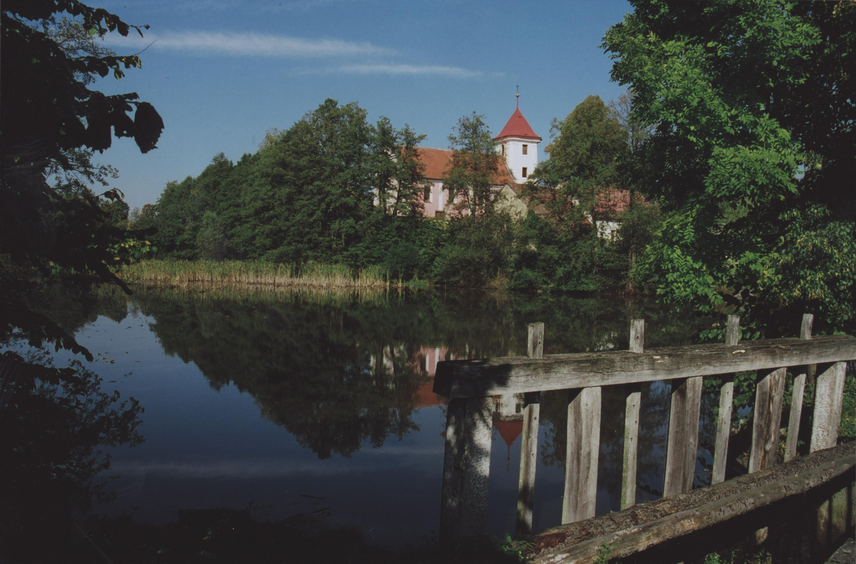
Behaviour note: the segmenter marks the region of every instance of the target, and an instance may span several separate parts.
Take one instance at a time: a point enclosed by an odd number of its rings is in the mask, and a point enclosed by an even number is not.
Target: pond
[[[74,313],[66,312],[66,324],[95,358],[83,366],[102,379],[101,390],[135,398],[143,409],[137,430],[145,441],[134,447],[109,447],[112,501],[92,508],[107,517],[129,516],[136,522],[162,526],[187,509],[226,508],[244,510],[263,520],[294,519],[359,529],[367,543],[393,549],[437,541],[444,447],[445,400],[431,391],[439,360],[526,355],[527,323],[542,321],[546,325],[545,354],[628,348],[630,318],[646,318],[646,347],[687,343],[697,332],[688,319],[674,320],[651,302],[628,302],[615,298],[539,298],[430,291],[360,295],[251,291],[138,289],[131,298],[107,290]],[[556,392],[543,395],[533,524],[536,531],[560,524],[564,471],[567,392]],[[497,398],[489,491],[488,532],[499,537],[514,533],[522,421]],[[663,480],[669,384],[659,382],[643,388],[638,501],[659,498]],[[623,434],[624,396],[621,389],[604,389],[597,513],[618,510]],[[705,483],[710,457],[712,404],[703,405],[697,483]],[[60,351],[53,356],[59,366],[72,356]]]

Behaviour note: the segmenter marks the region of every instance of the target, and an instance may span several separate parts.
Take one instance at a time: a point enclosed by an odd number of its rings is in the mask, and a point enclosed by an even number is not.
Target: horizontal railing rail
[[[523,357],[499,357],[481,360],[464,360],[439,362],[435,377],[434,392],[451,399],[576,388],[650,382],[681,378],[845,361],[856,358],[856,338],[847,336],[823,336],[809,340],[781,339],[743,342],[737,345],[714,344],[667,347],[646,350],[641,353],[622,351],[545,355],[542,360]]]

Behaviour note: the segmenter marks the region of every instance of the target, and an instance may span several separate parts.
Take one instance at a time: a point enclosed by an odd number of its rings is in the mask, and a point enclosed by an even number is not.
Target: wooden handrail
[[[529,356],[439,362],[433,391],[450,399],[447,412],[446,438],[440,532],[441,544],[482,532],[487,512],[487,494],[490,469],[492,396],[518,394],[525,407],[519,487],[517,534],[524,535],[531,531],[539,419],[539,392],[568,389],[566,457],[562,520],[563,524],[594,517],[596,506],[602,386],[626,385],[625,435],[621,504],[622,510],[635,504],[636,466],[640,395],[639,384],[657,381],[671,382],[671,401],[663,494],[667,498],[693,490],[703,377],[721,376],[720,404],[712,483],[722,482],[730,432],[734,373],[758,371],[749,470],[752,474],[775,465],[787,368],[819,365],[810,452],[835,446],[841,413],[846,361],[856,360],[856,338],[849,336],[810,337],[811,315],[804,316],[801,338],[738,342],[739,318],[729,316],[726,343],[644,349],[644,320],[631,321],[631,350],[541,356],[544,333],[543,323],[529,326]],[[802,399],[797,392],[792,409],[798,414],[789,423],[789,443],[798,435]],[[797,375],[798,386],[806,378]]]
[[[438,363],[433,392],[451,399],[636,383],[806,365],[839,362],[856,359],[856,338],[849,336],[823,336],[807,340],[795,338],[741,342],[736,346],[721,344],[693,345],[647,349],[641,353],[623,351],[546,355],[541,360],[524,357],[500,357],[478,360],[445,361]]]

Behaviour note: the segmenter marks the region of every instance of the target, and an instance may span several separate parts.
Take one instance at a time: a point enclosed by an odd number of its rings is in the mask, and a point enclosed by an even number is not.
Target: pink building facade
[[[496,150],[505,159],[505,170],[498,171],[496,181],[497,190],[509,184],[525,183],[528,176],[538,164],[538,145],[542,139],[532,129],[519,109],[519,104],[499,135],[494,140]],[[424,216],[429,217],[441,217],[449,212],[449,192],[443,188],[443,180],[447,174],[452,156],[452,150],[430,148],[418,148],[417,153],[425,169],[425,180],[428,184],[423,194]]]

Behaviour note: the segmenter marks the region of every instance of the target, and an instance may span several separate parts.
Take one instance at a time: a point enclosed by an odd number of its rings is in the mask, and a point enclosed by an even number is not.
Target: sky
[[[243,154],[256,152],[268,129],[286,130],[330,97],[342,104],[355,102],[367,111],[370,123],[386,115],[398,129],[407,124],[425,137],[423,147],[449,148],[448,135],[462,116],[479,113],[496,136],[514,111],[519,87],[521,111],[542,140],[538,156],[543,160],[553,118],[562,119],[589,95],[599,95],[606,103],[619,97],[627,88],[610,81],[611,62],[600,46],[607,28],[620,22],[631,6],[624,0],[578,0],[526,2],[498,0],[101,0],[101,6],[131,24],[151,26],[142,39],[133,30],[127,39],[115,33],[107,35],[106,45],[121,55],[140,53],[142,69],[129,69],[121,82],[109,77],[98,82],[96,87],[108,94],[135,92],[155,106],[166,124],[157,149],[142,156],[132,139],[116,139],[99,160],[120,170],[117,186],[132,209],[156,202],[167,182],[198,175],[220,151],[235,163]]]

